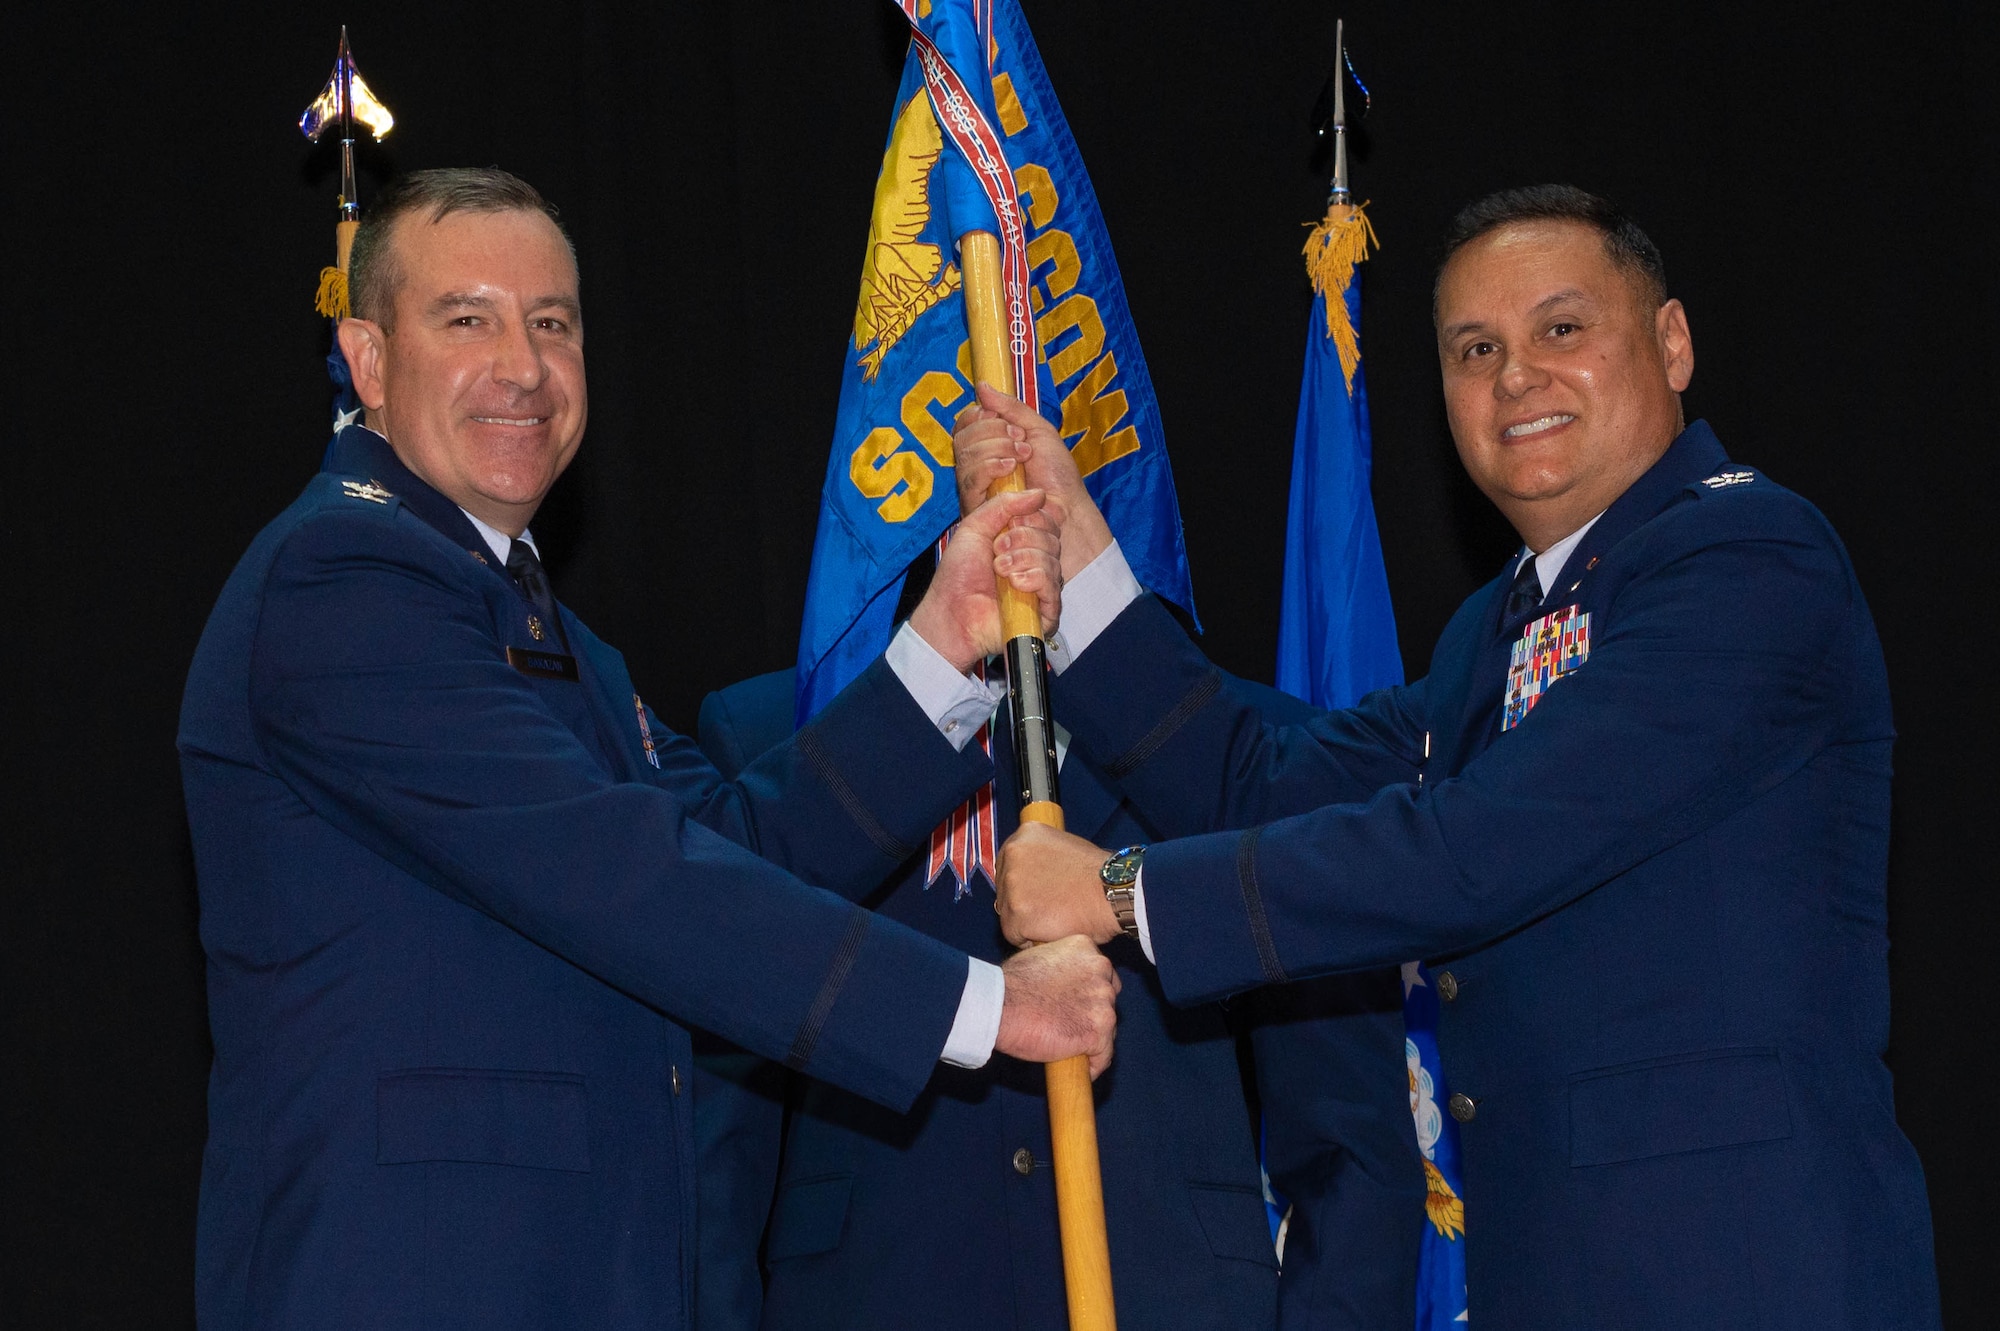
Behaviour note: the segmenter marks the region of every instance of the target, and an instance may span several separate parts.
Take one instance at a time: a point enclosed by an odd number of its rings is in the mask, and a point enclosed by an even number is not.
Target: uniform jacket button
[[[1453,973],[1447,970],[1439,972],[1434,978],[1437,990],[1442,1000],[1449,1002],[1455,1000],[1459,991],[1459,982]]]
[[[1035,1162],[1031,1152],[1026,1146],[1016,1150],[1012,1156],[1012,1165],[1016,1172],[1023,1176],[1028,1176],[1033,1172]]]
[[[1476,1101],[1462,1092],[1455,1092],[1449,1097],[1448,1108],[1451,1115],[1459,1123],[1468,1123],[1476,1117]]]

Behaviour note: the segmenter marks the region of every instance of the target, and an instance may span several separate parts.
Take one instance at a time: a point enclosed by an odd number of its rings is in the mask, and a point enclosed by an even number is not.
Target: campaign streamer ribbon
[[[1029,266],[1015,180],[1002,151],[1000,140],[963,80],[933,42],[916,25],[915,0],[903,0],[899,6],[911,21],[911,36],[924,71],[927,90],[940,122],[980,181],[998,224],[1002,256],[1001,277],[1007,320],[1008,353],[1013,363],[1017,397],[1032,409],[1039,409],[1035,333],[1028,302]],[[982,33],[990,33],[990,16],[980,23]]]

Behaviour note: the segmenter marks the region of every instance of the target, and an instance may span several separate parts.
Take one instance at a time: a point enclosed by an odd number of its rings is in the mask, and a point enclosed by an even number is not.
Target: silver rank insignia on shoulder
[[[366,482],[342,481],[342,488],[346,496],[385,505],[389,499],[393,497],[392,493],[372,479]]]
[[[1717,490],[1751,482],[1754,478],[1754,473],[1746,470],[1721,472],[1702,481],[1703,485],[1713,490]]]

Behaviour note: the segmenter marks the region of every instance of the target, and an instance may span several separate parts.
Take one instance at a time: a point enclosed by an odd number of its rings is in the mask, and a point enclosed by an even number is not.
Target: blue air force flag
[[[1326,301],[1345,302],[1348,327],[1359,330],[1360,283],[1351,275],[1344,291],[1330,290],[1316,297],[1310,319],[1295,436],[1282,592],[1276,686],[1325,709],[1351,706],[1369,691],[1403,682],[1403,672],[1370,488],[1372,457],[1367,390],[1357,348],[1351,370],[1344,366],[1336,338],[1327,332]]]
[[[905,571],[957,518],[951,421],[975,397],[955,240],[969,230],[1000,235],[1010,292],[1025,307],[1018,356],[1022,397],[1057,425],[1142,584],[1193,610],[1179,515],[1155,397],[1094,192],[1016,0],[905,0],[913,35],[878,178],[819,517],[797,665],[797,714],[801,723],[819,710],[887,645]]]
[[[1361,304],[1357,265],[1373,235],[1361,210],[1336,203],[1306,248],[1317,294],[1309,327],[1295,437],[1276,686],[1323,708],[1349,707],[1370,691],[1402,682],[1403,674],[1370,489],[1372,458],[1369,409],[1359,341]],[[1428,1185],[1415,1322],[1418,1331],[1443,1331],[1467,1319],[1462,1181],[1456,1122],[1442,1111],[1450,1096],[1435,1041],[1440,1003],[1428,972],[1418,961],[1403,967],[1409,1096]],[[1273,1196],[1274,1227],[1285,1204]]]

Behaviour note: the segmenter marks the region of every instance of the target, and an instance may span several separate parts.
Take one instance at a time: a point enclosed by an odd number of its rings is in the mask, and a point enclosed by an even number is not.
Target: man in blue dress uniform
[[[1065,589],[1078,621],[1102,619],[1102,596],[1123,609],[1061,677],[1064,718],[1149,818],[1204,833],[1154,845],[1140,857],[1127,925],[1107,901],[1104,880],[1131,877],[1088,843],[1034,827],[1002,850],[1002,909],[1011,939],[1137,934],[1172,1000],[1193,1003],[1296,977],[1427,957],[1444,1003],[1438,1036],[1463,1145],[1471,1323],[1482,1328],[1935,1327],[1939,1320],[1921,1165],[1895,1123],[1888,1070],[1885,878],[1892,730],[1881,649],[1846,551],[1812,505],[1729,456],[1705,422],[1684,425],[1679,396],[1693,374],[1692,336],[1651,241],[1601,199],[1556,185],[1499,194],[1467,208],[1452,227],[1434,309],[1447,410],[1462,462],[1526,545],[1446,626],[1426,678],[1298,726],[1270,727],[1221,688],[1215,671],[1108,549]],[[991,418],[960,431],[957,456],[974,483],[1026,454],[1031,478],[1072,505],[1089,502],[1032,414],[990,398]]]
[[[1262,1094],[1294,1096],[1307,1081],[1324,1092],[1289,1118],[1273,1171],[1312,1211],[1288,1243],[1284,1325],[1364,1331],[1408,1321],[1425,1190],[1404,1093],[1401,992],[1395,971],[1333,977],[1223,1005],[1171,1006],[1136,944],[1119,939],[1105,948],[1120,973],[1118,1069],[1097,1084],[1096,1115],[1115,1300],[1121,1323],[1140,1327],[1253,1331],[1279,1323],[1278,1265],[1259,1185],[1254,1112],[1246,1102],[1238,1038],[1254,1043]],[[779,1163],[786,1076],[774,1064],[698,1045],[694,1124],[701,1155],[698,1303],[704,1331],[794,1331],[959,1325],[1039,1331],[1066,1320],[1044,1077],[1037,1070],[997,1060],[980,1069],[943,1069],[906,1117],[823,1082],[796,1085]],[[1008,954],[983,873],[959,881],[920,853],[859,899],[877,912],[990,961]],[[734,771],[792,734],[793,676],[788,670],[743,681],[711,695],[701,710],[700,743],[724,773]],[[1109,850],[1160,836],[1076,742],[1060,755],[1066,826]],[[1268,719],[1303,720],[1312,709],[1275,689],[1231,677],[1227,685]],[[1266,1069],[1267,1040],[1301,1037],[1300,1025],[1324,1058]],[[1013,787],[1012,729],[1003,708],[991,727],[998,790]],[[1002,799],[1000,835],[1016,825]],[[758,1278],[761,1241],[769,1285]]]
[[[586,414],[577,270],[566,240],[534,190],[499,171],[424,172],[385,192],[354,243],[355,317],[338,331],[367,420],[340,433],[322,475],[256,539],[227,584],[201,641],[186,690],[179,743],[200,888],[215,1054],[198,1229],[197,1315],[206,1327],[686,1327],[695,1191],[688,1022],[898,1110],[913,1103],[940,1062],[979,1066],[996,1050],[1035,1060],[1083,1052],[1108,1062],[1117,980],[1108,963],[1079,938],[992,966],[834,896],[880,880],[991,767],[939,730],[933,687],[998,645],[995,568],[1055,612],[1057,544],[1035,494],[982,511],[897,644],[814,724],[731,782],[658,722],[635,694],[621,659],[553,598],[526,526],[580,441]]]

